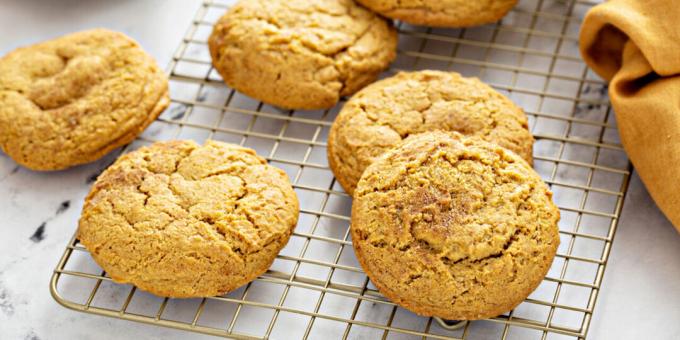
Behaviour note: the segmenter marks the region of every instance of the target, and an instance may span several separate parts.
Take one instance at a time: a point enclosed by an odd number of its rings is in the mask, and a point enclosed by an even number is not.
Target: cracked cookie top
[[[168,105],[168,79],[156,63],[135,41],[121,33],[100,29],[95,29],[71,34],[52,40],[15,50],[0,59],[0,147],[18,163],[35,170],[56,170],[96,160],[112,150],[130,142],[150,124]]]
[[[404,21],[412,24],[419,25],[447,27],[467,27],[481,25],[496,22],[504,16],[517,4],[518,0],[399,0],[356,0],[361,4],[374,11],[387,17]]]
[[[410,135],[435,130],[455,131],[500,145],[518,154],[531,164],[532,160],[533,137],[528,129],[527,117],[522,110],[509,99],[475,78],[464,78],[459,73],[434,71],[422,71],[409,73],[401,73],[370,85],[358,93],[347,102],[333,123],[328,140],[328,154],[329,164],[339,182],[348,193],[352,194],[363,172],[375,159]]]
[[[117,282],[131,283],[144,290],[160,296],[179,297],[200,297],[220,295],[235,289],[264,273],[287,242],[297,222],[299,208],[297,199],[286,174],[281,170],[269,165],[251,149],[209,140],[203,147],[191,141],[172,141],[156,143],[124,155],[100,175],[86,199],[79,225],[78,238],[101,267]]]
[[[559,243],[558,227],[559,211],[552,201],[552,195],[547,186],[525,161],[501,147],[450,132],[431,132],[409,137],[400,146],[385,154],[370,166],[363,175],[354,196],[351,225],[352,238],[357,257],[373,283],[387,297],[417,314],[455,320],[489,318],[510,310],[516,306],[536,288],[548,271]]]
[[[321,109],[331,107],[337,103],[341,96],[351,95],[374,80],[396,56],[397,33],[393,26],[387,21],[358,5],[352,0],[242,0],[233,6],[215,25],[208,42],[214,66],[228,85],[250,96],[274,105],[291,109]]]

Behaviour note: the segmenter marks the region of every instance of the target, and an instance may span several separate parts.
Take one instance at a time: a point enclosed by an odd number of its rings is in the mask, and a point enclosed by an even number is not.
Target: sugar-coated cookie
[[[211,140],[201,147],[192,141],[171,141],[156,143],[124,155],[100,175],[86,199],[79,224],[78,237],[96,261],[116,282],[133,284],[141,289],[160,296],[175,297],[202,297],[219,295],[233,290],[254,279],[266,271],[289,239],[297,222],[299,207],[297,198],[285,172],[270,165],[250,149]]]
[[[149,125],[169,105],[168,78],[152,58],[135,41],[121,33],[100,29],[95,29],[76,33],[15,50],[0,59],[0,148],[19,163],[34,170],[56,170],[94,161],[116,148],[129,143]]]
[[[334,106],[342,96],[350,95],[375,80],[378,74],[387,67],[396,56],[397,33],[394,27],[383,18],[358,5],[352,0],[240,0],[215,25],[209,43],[213,65],[228,85],[245,94],[269,104],[291,109],[322,109]]]
[[[550,267],[559,243],[558,227],[559,211],[552,201],[552,193],[528,163],[512,152],[496,145],[450,132],[429,132],[409,137],[399,146],[380,157],[365,171],[354,194],[351,225],[352,241],[360,264],[379,291],[394,302],[420,315],[455,320],[463,320],[489,318],[511,310],[520,303],[540,284]]]

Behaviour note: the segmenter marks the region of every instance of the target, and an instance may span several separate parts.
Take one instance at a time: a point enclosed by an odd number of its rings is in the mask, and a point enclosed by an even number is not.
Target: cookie
[[[416,1],[390,0],[356,0],[361,4],[374,11],[386,17],[399,20],[416,25],[443,27],[465,27],[476,26],[496,22],[503,17],[517,4],[518,0],[420,0]]]
[[[90,252],[95,260],[115,282],[133,284],[139,288],[160,296],[182,298],[216,296],[234,290],[265,272],[288,241],[297,221],[299,209],[298,201],[286,174],[281,170],[270,166],[252,150],[223,142],[209,141],[201,147],[192,141],[172,141],[157,143],[122,156],[100,175],[86,199],[79,224],[78,239]]]
[[[450,132],[430,132],[410,137],[368,167],[357,187],[352,210],[351,235],[358,260],[371,280],[381,293],[394,302],[420,315],[455,320],[467,320],[493,317],[514,308],[537,287],[548,271],[559,243],[558,227],[559,211],[552,201],[552,195],[547,186],[525,161],[512,152],[498,146]]]
[[[376,82],[359,92],[346,103],[332,125],[329,136],[327,149],[329,164],[339,182],[348,194],[352,194],[362,173],[375,159],[410,135],[435,130],[455,131],[498,144],[515,152],[531,163],[532,159],[533,138],[528,129],[527,116],[513,102],[476,78],[465,78],[454,72],[422,71],[410,73],[400,73],[393,77]]]
[[[375,80],[378,74],[387,67],[396,56],[397,34],[392,24],[350,0],[241,0],[231,8],[215,25],[208,42],[214,67],[229,86],[247,95],[269,104],[291,109],[321,109],[333,107],[342,96],[350,95]]]
[[[135,41],[121,33],[100,29],[95,29],[71,34],[52,40],[15,50],[0,59],[0,147],[12,158],[23,166],[36,170],[57,170],[94,161],[111,151],[130,142],[148,126],[169,104],[168,79],[152,58]]]

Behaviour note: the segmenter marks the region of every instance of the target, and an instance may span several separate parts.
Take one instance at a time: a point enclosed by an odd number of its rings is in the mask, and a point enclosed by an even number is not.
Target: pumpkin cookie
[[[450,132],[431,132],[409,137],[399,146],[381,157],[368,168],[362,177],[354,196],[351,225],[352,240],[359,262],[380,292],[396,303],[418,314],[456,320],[489,318],[510,310],[520,303],[538,286],[548,271],[559,243],[558,227],[559,211],[551,200],[552,194],[537,174],[517,155],[498,146]]]
[[[399,0],[356,0],[361,4],[374,11],[387,17],[418,25],[445,27],[465,27],[476,26],[496,22],[503,17],[517,4],[518,0]]]
[[[375,80],[377,76],[396,56],[397,33],[392,24],[350,0],[242,0],[237,3],[216,23],[208,42],[214,66],[228,85],[245,94],[267,103],[290,109],[322,109],[334,106],[342,96],[350,95]]]
[[[98,178],[86,199],[79,224],[78,237],[96,261],[116,282],[129,283],[159,296],[176,297],[202,297],[219,295],[234,290],[265,272],[288,241],[297,221],[299,208],[297,199],[286,174],[282,171],[269,165],[252,150],[234,145],[212,141],[200,146],[191,141],[158,142],[122,156]]]
[[[169,104],[167,77],[152,58],[133,40],[121,33],[100,29],[96,29],[67,35],[56,39],[15,50],[0,59],[0,147],[18,163],[35,170],[56,170],[94,161],[116,148],[129,143],[151,123]]]
[[[339,182],[348,194],[352,194],[362,173],[375,159],[410,135],[435,130],[454,131],[495,143],[517,153],[531,164],[532,160],[533,137],[528,129],[527,118],[523,111],[510,100],[476,78],[465,78],[454,72],[422,71],[410,73],[400,73],[393,77],[379,81],[365,88],[347,102],[335,120],[330,131],[327,148],[329,164]]]

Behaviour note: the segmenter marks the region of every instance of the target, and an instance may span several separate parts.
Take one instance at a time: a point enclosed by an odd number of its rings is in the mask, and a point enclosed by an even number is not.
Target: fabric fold
[[[680,0],[612,0],[591,9],[586,16],[581,29],[580,42],[581,53],[586,63],[599,75],[610,82],[609,94],[616,116],[621,140],[626,151],[653,199],[676,228],[680,231]]]

